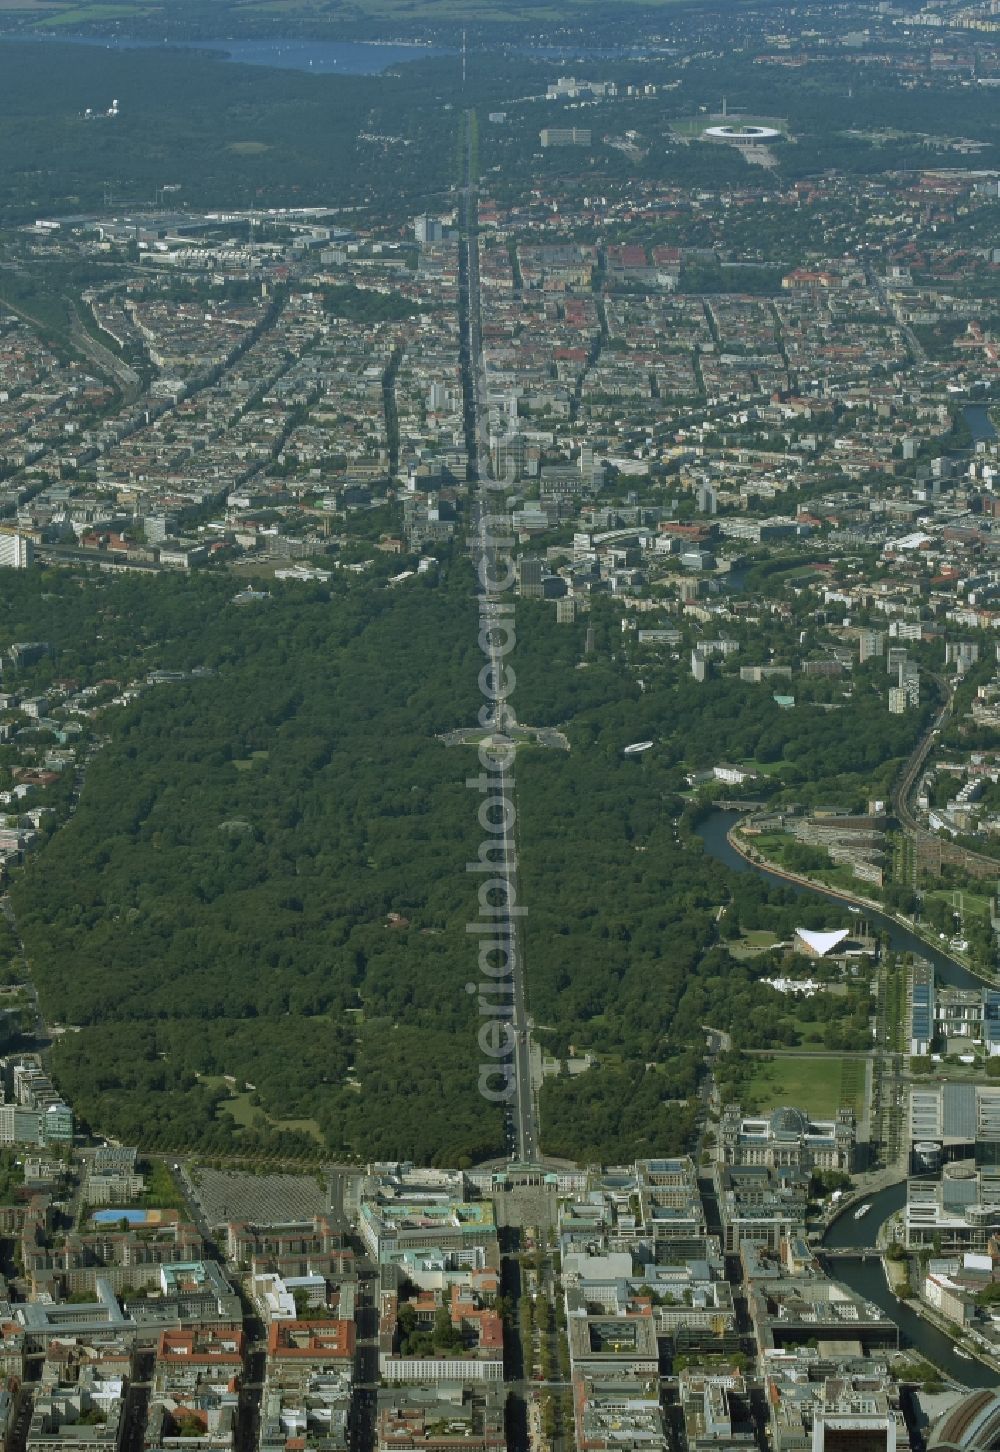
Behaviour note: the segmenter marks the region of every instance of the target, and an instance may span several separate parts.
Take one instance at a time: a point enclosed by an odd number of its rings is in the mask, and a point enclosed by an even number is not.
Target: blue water
[[[838,1260],[828,1262],[829,1274],[877,1305],[893,1319],[899,1327],[903,1346],[911,1345],[958,1382],[973,1387],[994,1387],[997,1379],[994,1372],[977,1360],[967,1360],[955,1357],[952,1339],[925,1320],[906,1303],[899,1300],[890,1292],[880,1261]],[[897,1184],[870,1197],[871,1212],[860,1221],[855,1221],[853,1210],[849,1210],[832,1225],[824,1237],[823,1245],[833,1247],[874,1247],[881,1223],[904,1205],[906,1196],[906,1184]]]
[[[703,844],[706,852],[732,870],[739,872],[752,872],[798,896],[813,895],[841,905],[843,901],[833,893],[791,882],[745,859],[728,843],[727,832],[740,817],[740,813],[717,810],[702,820],[695,829]],[[910,952],[932,961],[938,981],[958,988],[978,988],[983,982],[960,964],[932,944],[926,942],[894,919],[865,905],[864,916],[880,932],[887,932],[891,948],[900,953]]]
[[[900,1328],[902,1345],[912,1345],[959,1383],[976,1387],[996,1385],[996,1374],[977,1360],[958,1359],[954,1353],[952,1340],[898,1299],[889,1290],[880,1261],[838,1260],[828,1263],[831,1277],[847,1285],[883,1309]],[[880,1224],[905,1203],[906,1185],[901,1182],[870,1197],[872,1209],[868,1216],[857,1222],[851,1209],[834,1222],[824,1237],[823,1244],[833,1248],[874,1247]],[[726,833],[740,814],[715,810],[695,828],[709,854],[734,871],[753,872],[801,896],[811,894],[837,902],[829,894],[793,884],[743,859],[729,844]],[[918,939],[894,921],[866,907],[866,918],[888,932],[893,949],[918,953],[933,960],[938,980],[962,987],[975,986],[976,980],[955,962]]]
[[[132,1225],[140,1225],[146,1223],[148,1212],[140,1209],[106,1209],[96,1211],[92,1218],[97,1224],[120,1224],[123,1220]]]
[[[64,43],[116,50],[186,50],[217,53],[230,62],[324,75],[376,75],[397,64],[453,54],[444,48],[395,42],[340,42],[313,40],[256,40],[222,39],[162,42],[113,36],[33,36],[3,37],[21,43]]]
[[[398,63],[430,58],[448,53],[441,48],[385,43],[303,41],[221,40],[191,43],[191,48],[218,51],[232,62],[319,74],[375,75]]]
[[[575,60],[582,64],[603,60],[641,60],[661,55],[674,55],[677,51],[666,46],[638,45],[615,47],[597,47],[558,45],[521,45],[516,44],[505,47],[512,53],[539,59],[564,62]]]
[[[376,75],[397,64],[457,54],[454,48],[396,41],[384,42],[344,42],[309,39],[220,39],[159,41],[116,35],[94,36],[33,34],[3,38],[20,42],[67,43],[116,50],[163,49],[217,52],[230,62],[324,75]],[[501,47],[506,53],[566,65],[574,62],[583,65],[600,61],[645,60],[676,53],[665,46],[582,47],[514,44]]]
[[[963,410],[965,419],[970,429],[974,442],[988,442],[997,439],[997,432],[990,417],[988,407],[982,404],[968,406]]]

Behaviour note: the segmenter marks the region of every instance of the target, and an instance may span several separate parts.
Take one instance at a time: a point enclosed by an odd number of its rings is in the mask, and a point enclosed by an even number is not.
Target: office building
[[[987,1252],[991,1238],[1000,1233],[1000,1172],[995,1168],[981,1169],[970,1159],[945,1165],[938,1180],[929,1180],[925,1177],[908,1180],[904,1224],[905,1245],[908,1250]]]
[[[859,635],[859,658],[862,663],[868,660],[880,657],[884,654],[885,646],[885,636],[884,632],[873,630],[862,630]]]
[[[577,146],[589,146],[591,142],[591,130],[587,128],[544,128],[539,133],[540,143],[543,148],[568,145]]]
[[[34,563],[34,545],[32,540],[16,532],[2,532],[0,536],[0,568],[27,569]]]
[[[1000,1167],[1000,1085],[965,1082],[941,1082],[928,1085],[913,1085],[910,1089],[909,1118],[909,1137],[911,1146],[934,1146],[939,1152],[942,1160],[971,1159],[980,1167]]]
[[[420,245],[432,244],[442,241],[444,237],[444,228],[439,218],[421,215],[415,218],[413,226],[415,238]]]
[[[525,556],[518,561],[518,583],[520,596],[524,598],[542,598],[544,594],[543,577],[544,571],[543,562],[539,557]]]

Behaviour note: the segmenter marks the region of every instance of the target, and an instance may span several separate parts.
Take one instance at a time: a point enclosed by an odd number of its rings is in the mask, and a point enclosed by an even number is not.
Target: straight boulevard
[[[461,194],[461,224],[459,305],[466,434],[470,481],[479,483],[470,530],[470,543],[481,583],[480,628],[489,631],[491,622],[498,620],[511,592],[504,585],[512,565],[508,555],[498,551],[492,534],[491,471],[484,373],[482,358],[477,186],[474,174],[474,120],[471,112],[465,115],[465,179]],[[508,1144],[512,1157],[527,1163],[538,1159],[538,1137],[531,1076],[530,1028],[527,1015],[522,934],[515,919],[507,912],[498,933],[510,943],[512,1022],[515,1038],[513,1053],[513,1095],[508,1113]],[[489,670],[494,692],[493,729],[498,752],[501,799],[513,803],[515,784],[503,761],[511,749],[505,731],[513,716],[508,700],[507,674],[500,650],[499,632],[489,632]],[[505,820],[502,838],[503,859],[507,862],[508,901],[519,901],[514,824]],[[490,581],[497,581],[497,588],[489,590]]]

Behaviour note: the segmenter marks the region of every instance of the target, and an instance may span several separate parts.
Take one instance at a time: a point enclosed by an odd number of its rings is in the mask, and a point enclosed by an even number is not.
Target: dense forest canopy
[[[465,786],[473,751],[444,744],[439,735],[476,719],[479,627],[469,565],[444,553],[443,568],[391,590],[377,573],[323,585],[276,585],[267,604],[235,606],[231,577],[7,575],[2,583],[10,639],[46,640],[52,649],[23,672],[25,690],[56,682],[142,684],[137,700],[97,716],[79,807],[13,882],[12,897],[46,1018],[58,1028],[52,1059],[58,1083],[86,1123],[153,1147],[399,1156],[455,1163],[502,1150],[501,1116],[477,1094],[476,1012],[465,986],[475,974],[464,926],[475,910],[476,798]],[[684,769],[737,751],[773,761],[805,791],[858,793],[910,744],[915,729],[860,691],[837,710],[779,711],[768,691],[723,676],[698,687],[674,661],[643,668],[644,690],[614,643],[615,613],[594,602],[595,649],[583,667],[585,625],[559,626],[544,601],[518,603],[517,708],[522,722],[563,726],[569,751],[519,747],[516,774],[529,1005],[542,1049],[558,1058],[589,1051],[599,1065],[581,1077],[547,1079],[541,1102],[544,1148],[584,1159],[682,1147],[691,1128],[705,1022],[732,1030],[742,1046],[799,1041],[798,1009],[761,983],[775,961],[731,957],[727,945],[742,930],[831,925],[837,908],[797,902],[785,891],[706,860],[683,797]],[[834,1047],[854,1044],[854,1005],[831,1001],[825,1040]],[[640,761],[621,755],[626,742],[648,734],[658,746]],[[162,668],[199,675],[147,686],[146,672]]]
[[[572,124],[573,112],[541,99],[559,61],[496,14],[493,34],[469,32],[468,85],[463,91],[453,22],[424,25],[411,10],[402,18],[408,28],[441,46],[374,75],[318,73],[227,61],[220,52],[162,46],[165,26],[179,41],[203,31],[205,6],[152,11],[148,21],[126,6],[119,31],[108,6],[57,13],[0,11],[0,26],[36,24],[37,34],[0,40],[5,76],[0,98],[0,135],[7,144],[8,164],[0,180],[0,221],[23,223],[37,217],[115,209],[325,206],[368,209],[403,226],[422,209],[451,210],[456,179],[456,114],[471,96],[484,115],[504,107],[504,122],[481,127],[481,166],[497,196],[555,180],[562,189],[650,185],[754,189],[756,180],[737,151],[674,132],[727,99],[731,114],[769,114],[788,127],[789,143],[777,146],[775,176],[783,185],[832,170],[860,177],[928,165],[928,139],[961,135],[983,148],[970,155],[948,153],[949,167],[994,168],[998,151],[990,97],[981,88],[948,84],[908,89],[904,71],[830,52],[806,72],[761,62],[759,25],[750,19],[744,45],[733,45],[734,16],[672,5],[677,35],[669,52],[662,45],[662,17],[635,15],[635,57],[602,56],[601,72],[624,88],[650,79],[661,89],[657,98],[618,99],[603,124],[643,138],[637,155],[625,157],[610,135],[596,135],[588,154],[539,146],[540,127]],[[779,219],[766,206],[733,221],[725,245],[737,255],[763,253],[766,269],[721,275],[715,262],[688,260],[684,286],[773,292],[780,269],[852,218],[841,197]],[[324,34],[323,16],[259,17],[243,5],[212,35],[252,34],[259,24],[274,45],[309,28]],[[609,17],[595,13],[582,21],[583,45],[620,44],[621,32]],[[76,27],[90,35],[145,36],[156,48],[67,44]],[[689,218],[684,242],[697,245],[697,222]],[[340,18],[340,39],[353,33],[356,20]],[[117,118],[103,114],[115,97],[121,105]]]
[[[161,656],[211,668],[210,676],[150,688],[116,720],[110,743],[91,761],[78,812],[14,886],[19,920],[47,1016],[81,1029],[58,1039],[54,1066],[61,1085],[86,1118],[128,1136],[229,1146],[232,1124],[211,1125],[217,1089],[194,1076],[228,1074],[249,1085],[272,1118],[313,1120],[329,1145],[454,1157],[493,1148],[497,1128],[474,1093],[474,1028],[467,995],[465,852],[474,850],[476,823],[458,761],[434,734],[474,717],[477,663],[474,603],[463,569],[433,585],[420,580],[404,595],[371,583],[343,593],[291,587],[266,606],[242,610],[194,583],[185,602],[189,621]],[[362,1097],[347,1082],[353,1072],[365,1084]]]

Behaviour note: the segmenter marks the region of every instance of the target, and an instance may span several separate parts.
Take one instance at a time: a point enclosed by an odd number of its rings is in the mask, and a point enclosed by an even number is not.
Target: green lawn
[[[801,1035],[801,1045],[804,1052],[812,1048],[822,1049],[826,1047],[824,1037],[828,1022],[821,1020],[811,1020],[795,1018],[795,1025]]]
[[[256,762],[268,759],[270,753],[265,750],[259,750],[253,752],[250,757],[244,758],[236,758],[232,759],[231,763],[234,768],[240,771],[244,771],[252,769]]]
[[[855,876],[851,867],[845,864],[820,869],[807,875],[815,876],[817,880],[841,891],[863,895],[874,895],[865,891],[872,886]]]
[[[153,1160],[148,1163],[146,1170],[146,1190],[139,1203],[145,1208],[187,1210],[187,1205],[177,1186],[167,1165],[162,1160]]]
[[[941,889],[925,893],[926,900],[938,900],[956,912],[962,912],[965,920],[970,922],[975,919],[988,919],[990,910],[990,901],[988,897],[964,890]]]
[[[751,930],[743,934],[741,938],[727,943],[728,952],[735,958],[752,958],[774,946],[779,940],[775,934],[765,930]]]
[[[319,1124],[313,1119],[283,1119],[268,1114],[253,1103],[250,1091],[235,1092],[232,1084],[221,1076],[202,1076],[203,1081],[214,1086],[225,1087],[229,1093],[229,1097],[218,1104],[218,1115],[228,1114],[240,1128],[249,1128],[253,1126],[258,1116],[262,1116],[270,1128],[311,1135],[322,1145],[323,1137]]]
[[[785,1105],[799,1107],[819,1117],[832,1117],[840,1107],[851,1107],[857,1115],[861,1112],[865,1081],[865,1062],[861,1060],[823,1058],[806,1055],[802,1057],[779,1058],[769,1063],[762,1062],[751,1083],[747,1097],[762,1111]]]

